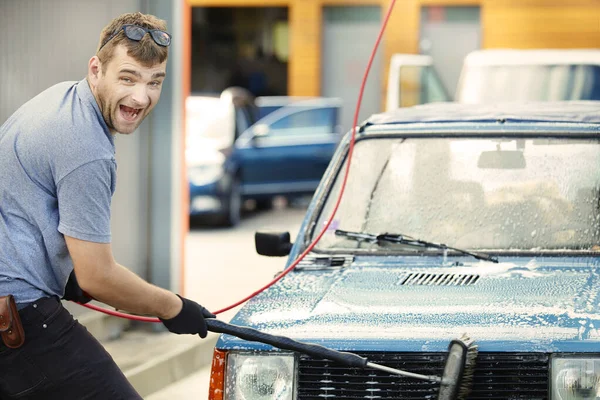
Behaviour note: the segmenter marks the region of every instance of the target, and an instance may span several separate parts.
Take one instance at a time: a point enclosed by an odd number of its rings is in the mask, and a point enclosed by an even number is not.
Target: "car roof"
[[[500,65],[546,65],[577,64],[585,64],[600,65],[600,49],[487,49],[473,51],[466,56],[464,62],[465,66]]]
[[[554,102],[509,103],[493,104],[469,104],[449,102],[445,103],[432,103],[410,107],[401,108],[388,112],[373,115],[364,122],[363,126],[387,125],[398,124],[425,124],[481,122],[522,122],[575,123],[598,124],[600,129],[600,101],[558,101]]]
[[[257,106],[287,106],[326,107],[342,107],[342,99],[335,97],[323,97],[315,96],[311,97],[307,96],[264,96],[255,98]]]
[[[258,96],[255,101],[258,106],[273,106],[286,105],[298,101],[312,99],[317,98],[314,96]]]
[[[192,93],[188,96],[186,101],[193,103],[196,103],[204,101],[211,101],[226,100],[238,106],[241,106],[254,104],[254,97],[249,90],[239,87],[228,87],[220,93],[208,92],[196,92]]]

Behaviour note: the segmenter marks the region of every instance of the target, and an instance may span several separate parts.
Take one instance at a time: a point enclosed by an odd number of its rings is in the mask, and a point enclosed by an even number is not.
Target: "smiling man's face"
[[[94,95],[107,125],[112,133],[128,134],[133,132],[156,105],[160,96],[166,72],[166,59],[163,63],[146,66],[127,55],[126,46],[120,45],[115,48],[113,57],[107,64],[103,64],[94,56],[90,61],[88,78]]]

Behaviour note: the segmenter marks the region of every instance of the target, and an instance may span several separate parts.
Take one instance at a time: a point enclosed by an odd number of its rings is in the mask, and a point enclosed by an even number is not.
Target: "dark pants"
[[[104,348],[86,329],[74,319],[57,298],[44,298],[20,310],[25,334],[25,344],[19,349],[6,348],[0,339],[0,399],[70,400],[101,399],[141,399]]]

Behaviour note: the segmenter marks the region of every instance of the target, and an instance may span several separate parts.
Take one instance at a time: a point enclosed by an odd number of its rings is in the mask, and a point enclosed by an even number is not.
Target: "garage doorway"
[[[219,93],[231,86],[242,86],[256,96],[279,95],[287,95],[288,49],[288,9],[284,7],[193,7],[192,13],[191,62],[191,93]]]
[[[481,45],[481,20],[479,7],[429,6],[421,8],[420,53],[432,56],[434,66],[440,77],[443,84],[450,96],[454,98],[463,62],[465,56],[472,51],[480,49]]]
[[[323,37],[322,60],[322,95],[328,97],[339,97],[343,103],[340,121],[344,132],[352,128],[355,107],[366,66],[380,28],[381,10],[379,6],[328,6],[323,8]],[[358,121],[360,123],[369,116],[375,113],[381,112],[381,76],[382,64],[380,50],[374,60],[369,78],[366,85]]]

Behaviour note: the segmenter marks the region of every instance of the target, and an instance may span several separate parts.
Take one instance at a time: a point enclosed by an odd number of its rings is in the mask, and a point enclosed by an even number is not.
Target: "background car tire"
[[[261,211],[265,211],[270,210],[273,206],[273,199],[271,198],[264,198],[260,199],[256,199],[255,201],[256,207],[255,205],[256,210]]]
[[[240,183],[238,178],[234,178],[232,181],[227,201],[225,212],[223,216],[223,225],[231,227],[235,226],[239,223],[241,219],[242,199]]]

